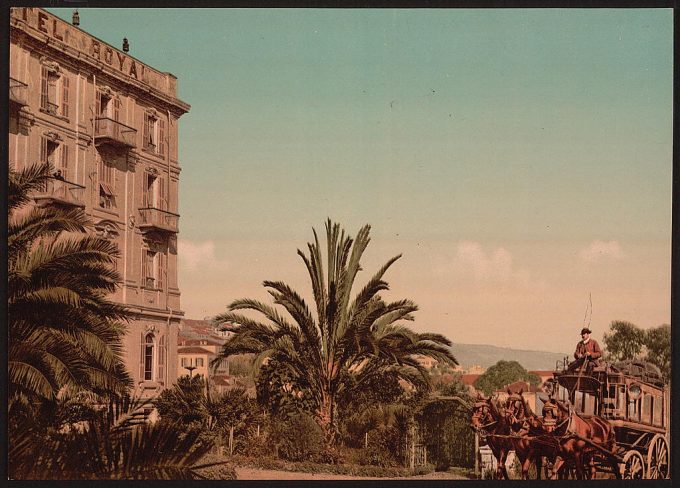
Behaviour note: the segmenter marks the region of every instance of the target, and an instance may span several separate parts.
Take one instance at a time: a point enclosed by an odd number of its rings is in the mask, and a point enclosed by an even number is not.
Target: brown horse
[[[616,440],[613,426],[604,419],[596,415],[586,418],[551,397],[543,406],[543,427],[546,432],[551,433],[558,439],[558,453],[554,471],[558,471],[565,461],[572,461],[575,468],[577,479],[592,478],[596,475],[594,461],[598,456],[602,456],[618,480],[621,476],[616,457],[596,448],[593,444],[613,453],[616,449]],[[589,470],[584,469],[587,461]]]
[[[537,479],[541,479],[541,473],[544,456],[554,464],[557,454],[557,443],[553,436],[547,435],[543,428],[541,419],[535,415],[522,395],[523,391],[515,394],[508,390],[509,395],[506,401],[506,414],[513,436],[512,440],[515,453],[522,466],[522,479],[529,479],[529,469],[533,461],[536,467]]]
[[[512,443],[507,436],[510,434],[510,427],[506,419],[505,413],[501,411],[491,398],[485,398],[480,393],[473,405],[471,421],[472,428],[479,433],[481,437],[486,437],[486,441],[497,461],[496,479],[509,479],[505,464],[509,451],[513,448]]]

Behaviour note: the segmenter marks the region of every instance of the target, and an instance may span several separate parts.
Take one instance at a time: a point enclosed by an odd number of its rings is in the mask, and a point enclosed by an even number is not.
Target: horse
[[[560,402],[550,397],[543,407],[543,427],[545,431],[555,436],[558,440],[558,453],[555,467],[556,473],[567,460],[573,461],[577,479],[594,478],[595,470],[594,460],[596,455],[601,452],[617,479],[621,478],[616,457],[593,447],[592,444],[597,445],[610,452],[616,451],[616,441],[614,427],[604,419],[595,415],[586,419]],[[586,460],[590,466],[588,472],[584,468]]]
[[[513,436],[512,441],[515,453],[522,465],[522,479],[529,480],[529,469],[532,461],[536,467],[537,479],[541,479],[541,472],[543,465],[543,456],[554,463],[557,453],[557,443],[552,436],[546,435],[540,418],[534,414],[523,395],[523,389],[516,395],[508,389],[509,396],[506,401],[506,414]]]
[[[509,479],[505,464],[509,451],[513,448],[512,443],[508,437],[510,434],[510,427],[506,419],[504,412],[502,412],[491,398],[485,398],[479,393],[472,409],[471,427],[482,436],[486,436],[486,441],[497,461],[496,479]]]

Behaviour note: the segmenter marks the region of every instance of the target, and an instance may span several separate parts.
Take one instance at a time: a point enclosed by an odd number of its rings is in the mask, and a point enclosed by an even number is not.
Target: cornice
[[[57,53],[61,56],[67,56],[59,58],[60,63],[68,62],[74,64],[80,70],[96,73],[102,73],[120,83],[128,90],[135,93],[139,99],[146,100],[163,107],[163,110],[168,109],[175,117],[179,117],[190,110],[190,105],[177,98],[168,95],[144,83],[124,75],[102,62],[87,56],[83,53],[66,44],[52,38],[39,32],[30,31],[25,29],[23,21],[12,18],[10,24],[10,32],[18,32],[23,36],[22,47],[27,48],[29,44],[38,52]]]

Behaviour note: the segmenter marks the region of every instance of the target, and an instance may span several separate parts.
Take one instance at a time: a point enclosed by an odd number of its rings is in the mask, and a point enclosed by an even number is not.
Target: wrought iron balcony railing
[[[174,233],[178,233],[178,223],[179,215],[171,212],[151,207],[144,208],[140,208],[140,221],[138,227],[143,231],[153,230]]]
[[[85,187],[81,185],[56,177],[49,177],[44,186],[36,194],[34,198],[39,205],[59,204],[84,207],[84,195]]]
[[[57,116],[58,114],[58,110],[59,106],[56,104],[49,102],[45,102],[44,111],[51,115]]]
[[[15,103],[21,106],[26,106],[27,104],[28,85],[20,81],[10,77],[10,101]]]
[[[96,145],[107,143],[117,146],[131,148],[136,147],[135,139],[137,130],[108,117],[95,118],[95,131],[94,136]]]

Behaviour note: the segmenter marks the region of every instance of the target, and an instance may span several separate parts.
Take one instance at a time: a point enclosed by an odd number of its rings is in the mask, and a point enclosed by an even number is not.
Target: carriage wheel
[[[647,477],[650,479],[670,479],[669,455],[669,451],[667,442],[664,436],[657,434],[652,440],[649,446],[647,460]]]
[[[624,456],[623,461],[624,467],[622,479],[644,479],[645,469],[645,462],[642,456],[638,451],[633,450],[627,452]]]

